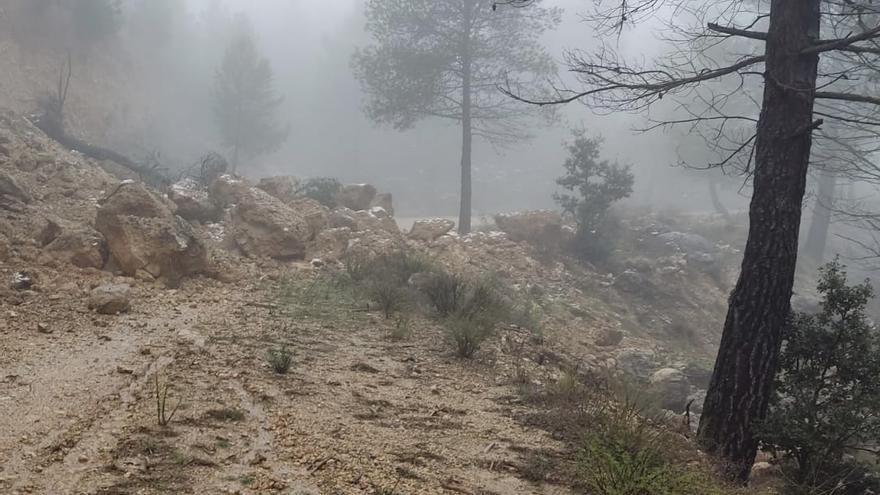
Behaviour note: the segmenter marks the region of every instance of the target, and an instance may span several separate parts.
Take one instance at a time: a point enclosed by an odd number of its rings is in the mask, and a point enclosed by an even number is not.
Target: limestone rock
[[[25,203],[29,203],[33,200],[31,194],[12,176],[4,172],[0,171],[0,196],[7,196],[22,202]]]
[[[285,203],[289,203],[295,199],[295,195],[299,182],[295,177],[289,176],[275,176],[260,179],[257,187]]]
[[[208,222],[216,220],[220,214],[220,209],[210,198],[207,191],[200,186],[194,179],[186,178],[172,185],[169,191],[169,198],[177,205],[177,214],[187,220],[194,220],[202,222]]]
[[[93,268],[100,269],[104,267],[108,257],[108,249],[103,235],[91,228],[83,226],[78,228],[64,229],[48,244],[44,248],[42,254],[43,260],[52,259],[69,263],[81,268]]]
[[[651,390],[659,400],[661,407],[678,413],[683,412],[687,403],[690,392],[690,386],[684,373],[679,370],[672,368],[662,368],[652,374],[650,380]]]
[[[319,233],[312,244],[310,252],[312,257],[320,258],[325,261],[333,261],[341,259],[347,251],[351,235],[351,230],[345,226],[340,228],[334,228],[325,230]]]
[[[304,259],[307,243],[313,238],[312,231],[303,212],[291,208],[262,190],[253,187],[245,194],[241,194],[232,215],[233,236],[240,249],[247,255],[253,257],[265,256],[281,260]]]
[[[452,220],[437,218],[436,219],[418,220],[414,223],[408,235],[408,238],[425,242],[432,242],[450,231],[456,225]]]
[[[341,188],[336,197],[337,204],[341,206],[355,211],[366,210],[370,208],[377,194],[376,188],[369,184],[356,184],[352,185],[346,185]]]
[[[244,197],[250,194],[251,186],[248,181],[240,177],[224,174],[219,177],[210,184],[208,190],[209,196],[212,202],[219,208],[226,208],[236,204]]]
[[[370,205],[372,207],[380,207],[384,209],[390,216],[394,216],[393,198],[391,193],[378,193],[372,201]]]
[[[130,286],[126,284],[104,284],[93,289],[90,293],[88,305],[90,309],[102,314],[116,314],[126,312],[130,309]]]
[[[559,212],[551,210],[536,210],[523,212],[496,215],[495,222],[499,229],[507,234],[512,241],[525,242],[538,246],[557,247],[561,246],[566,236],[564,231],[562,218]]]
[[[172,205],[167,204],[140,183],[124,183],[110,196],[98,210],[95,227],[105,238],[112,258],[118,268],[127,275],[132,276],[142,270],[156,278],[160,278],[174,286],[183,277],[204,272],[208,265],[206,248],[196,236],[190,224],[172,212]]]

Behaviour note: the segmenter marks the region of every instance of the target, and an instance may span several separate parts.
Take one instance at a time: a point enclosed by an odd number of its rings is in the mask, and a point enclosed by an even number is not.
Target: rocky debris
[[[369,184],[354,184],[343,186],[337,194],[336,199],[337,204],[341,206],[355,211],[368,210],[371,206],[377,194],[377,189],[373,186]]]
[[[328,209],[315,200],[307,198],[296,198],[287,203],[289,207],[302,216],[309,228],[310,234],[310,238],[314,238],[322,231],[328,227]]]
[[[329,227],[334,228],[348,228],[354,232],[382,232],[400,235],[400,230],[395,220],[382,209],[355,211],[345,207],[334,209],[330,214],[328,220]]]
[[[518,242],[522,241],[538,246],[558,247],[562,245],[565,237],[562,218],[559,212],[551,210],[535,210],[529,211],[495,215],[495,222],[499,229],[507,234],[511,240]]]
[[[619,345],[622,341],[624,337],[624,334],[621,330],[613,328],[601,328],[596,334],[594,340],[595,345],[602,347],[613,347]]]
[[[143,184],[126,182],[120,185],[104,202],[97,212],[96,228],[106,239],[112,260],[120,271],[130,276],[143,272],[154,278],[160,278],[170,285],[175,285],[183,277],[204,272],[208,265],[206,248],[196,236],[191,225],[174,213],[169,205],[147,189]]]
[[[12,176],[0,170],[0,197],[5,196],[24,203],[30,203],[33,199],[30,193]]]
[[[169,197],[175,204],[177,208],[176,214],[187,220],[203,222],[208,222],[216,220],[219,216],[220,210],[216,204],[211,200],[206,190],[200,186],[198,182],[190,178],[185,178],[171,186],[168,193]]]
[[[662,408],[678,413],[684,412],[690,392],[690,386],[684,373],[679,370],[672,368],[662,368],[652,374],[649,381],[651,390],[653,394],[659,401]]]
[[[109,255],[106,242],[102,234],[87,226],[79,226],[81,227],[65,228],[59,233],[43,248],[41,259],[44,262],[51,259],[68,263],[81,268],[94,268],[99,269],[103,268]]]
[[[407,236],[411,239],[426,242],[432,242],[444,235],[453,229],[455,225],[453,221],[446,219],[437,218],[433,219],[419,220],[415,221]]]
[[[290,176],[276,176],[272,177],[261,178],[257,187],[285,203],[290,203],[296,199],[296,193],[299,183],[297,178]]]
[[[318,234],[310,247],[311,256],[326,261],[335,261],[341,259],[347,251],[352,234],[351,229],[346,227],[326,229]]]
[[[315,236],[303,212],[289,207],[277,199],[260,189],[250,188],[246,194],[242,194],[232,212],[232,233],[237,245],[249,257],[267,257],[282,260],[304,259],[307,244]]]
[[[372,201],[369,207],[380,207],[386,211],[390,216],[394,216],[393,198],[391,193],[378,193]]]
[[[127,312],[130,308],[130,286],[127,284],[104,284],[93,289],[90,293],[88,304],[89,308],[95,310],[97,313],[111,315]]]

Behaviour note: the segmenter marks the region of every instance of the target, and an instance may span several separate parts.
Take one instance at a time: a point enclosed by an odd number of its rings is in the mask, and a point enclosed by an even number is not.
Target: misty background
[[[229,41],[242,24],[252,31],[259,52],[271,61],[276,91],[284,97],[280,118],[291,127],[288,139],[277,152],[243,162],[239,172],[252,177],[278,175],[338,177],[343,182],[368,182],[393,193],[398,216],[454,216],[458,207],[461,128],[453,123],[424,120],[411,130],[401,132],[372,123],[363,113],[363,93],[349,66],[355,49],[368,44],[362,0],[126,0],[121,2],[121,23],[115,36],[74,54],[70,112],[72,126],[95,141],[138,156],[157,155],[162,165],[177,171],[193,165],[209,150],[229,153],[220,143],[212,107],[214,77]],[[585,106],[576,104],[559,107],[559,121],[550,127],[536,123],[532,139],[501,150],[477,139],[474,148],[474,221],[501,211],[556,207],[552,198],[566,153],[563,145],[575,127],[605,138],[603,157],[631,165],[636,175],[635,192],[627,205],[700,212],[712,211],[706,173],[677,166],[682,158],[698,166],[711,160],[703,139],[687,139],[687,129],[660,130],[644,133],[633,130],[644,125],[644,117],[627,114],[596,116]],[[57,66],[45,60],[61,60],[66,49],[61,38],[30,31],[23,34],[10,26],[16,41],[32,36],[33,43],[4,43],[0,55],[25,73],[17,82],[22,86],[43,85],[49,92],[57,77]],[[560,61],[566,49],[592,49],[598,41],[581,17],[590,6],[581,0],[547,0],[545,5],[563,8],[561,27],[545,36],[547,50]],[[650,58],[661,53],[665,44],[654,36],[650,25],[623,32],[613,48],[625,56]],[[746,202],[743,177],[721,181],[720,196],[730,210],[744,209]],[[32,89],[6,82],[6,106],[34,107],[22,94]],[[569,78],[560,62],[561,80]]]

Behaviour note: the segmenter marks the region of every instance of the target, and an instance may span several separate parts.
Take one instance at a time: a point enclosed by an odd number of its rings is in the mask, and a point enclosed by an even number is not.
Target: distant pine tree
[[[230,148],[232,155],[232,171],[236,170],[242,156],[251,157],[276,151],[287,138],[289,127],[280,123],[278,113],[283,97],[277,95],[274,88],[272,68],[268,60],[258,53],[252,36],[246,32],[235,37],[229,44],[215,77],[214,104],[215,115],[223,143]]]

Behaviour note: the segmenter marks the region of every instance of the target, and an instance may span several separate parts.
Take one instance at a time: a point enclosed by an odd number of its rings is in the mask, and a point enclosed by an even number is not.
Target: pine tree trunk
[[[796,264],[800,221],[812,140],[813,96],[816,84],[818,56],[799,54],[819,37],[820,0],[772,0],[769,31],[766,47],[767,56],[763,105],[757,129],[753,198],[750,207],[750,228],[739,280],[731,296],[720,347],[699,427],[698,438],[702,447],[719,461],[726,475],[739,482],[746,482],[757,451],[756,426],[765,417],[777,364],[782,331],[788,317]]]
[[[823,173],[819,175],[817,196],[813,209],[812,219],[802,253],[804,258],[821,265],[824,259],[831,219],[831,214],[836,186],[836,177],[831,173]]]
[[[460,200],[459,223],[459,233],[467,235],[471,230],[472,190],[472,168],[471,164],[473,135],[472,130],[471,74],[472,57],[470,45],[470,34],[474,5],[473,0],[465,0],[464,5],[462,38],[462,139]]]

